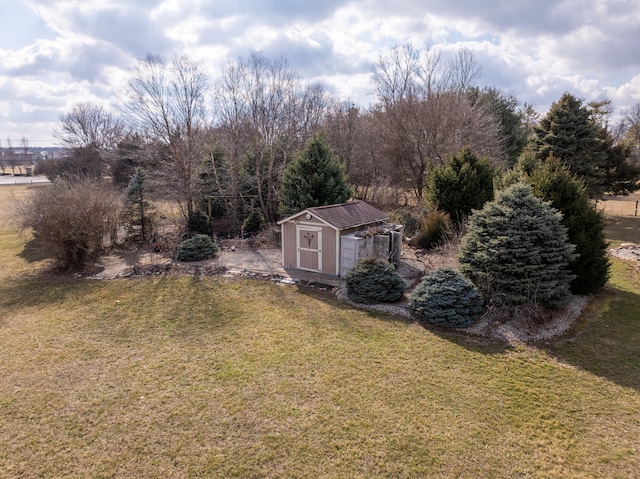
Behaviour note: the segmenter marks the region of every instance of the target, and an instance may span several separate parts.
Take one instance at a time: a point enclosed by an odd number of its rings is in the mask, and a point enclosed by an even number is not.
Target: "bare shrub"
[[[22,230],[32,230],[36,244],[50,257],[60,260],[63,267],[68,270],[79,270],[110,241],[114,241],[122,207],[122,195],[110,186],[93,180],[83,179],[74,181],[64,180],[56,180],[50,187],[40,188],[32,195],[17,202],[18,222]]]

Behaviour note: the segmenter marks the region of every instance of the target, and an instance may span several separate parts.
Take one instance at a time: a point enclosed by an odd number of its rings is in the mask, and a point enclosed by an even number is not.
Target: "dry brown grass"
[[[603,201],[598,202],[598,208],[602,209],[607,217],[607,225],[605,231],[607,239],[610,240],[613,246],[628,242],[640,244],[640,207],[638,211],[638,216],[635,215],[636,201],[640,201],[640,192],[626,197],[609,197]]]
[[[640,280],[626,264],[616,260],[612,286],[594,302],[575,334],[553,344],[509,345],[420,327],[416,324],[348,308],[325,294],[265,282],[178,277],[106,281],[37,276],[26,271],[41,264],[20,255],[25,241],[9,229],[3,229],[0,242],[0,478],[33,477],[256,477],[457,477],[462,478],[517,477],[635,477],[640,469],[640,362]]]

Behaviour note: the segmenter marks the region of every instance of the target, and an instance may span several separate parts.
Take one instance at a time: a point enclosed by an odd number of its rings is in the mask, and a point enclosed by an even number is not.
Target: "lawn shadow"
[[[422,329],[468,350],[484,354],[502,354],[514,349],[513,345],[506,341],[469,334],[461,330],[453,330],[423,323],[412,317],[393,313],[394,306],[405,308],[408,302],[406,297],[396,303],[379,304],[373,306],[392,307],[385,311],[369,309],[368,305],[355,305],[337,298],[335,291],[326,285],[320,288],[312,286],[298,285],[298,290],[301,294],[329,304],[333,307],[345,311],[360,311],[380,321],[419,325]]]
[[[24,244],[24,246],[21,252],[17,254],[18,257],[24,260],[29,263],[33,263],[45,260],[50,258],[51,256],[47,254],[41,246],[40,247],[34,237]]]
[[[609,286],[595,298],[581,317],[567,334],[552,342],[536,344],[543,350],[561,362],[610,380],[621,386],[640,390],[640,296],[637,292],[620,290]]]
[[[16,279],[0,283],[0,310],[8,312],[18,310],[22,308],[45,306],[63,303],[67,298],[72,297],[77,300],[93,295],[100,286],[97,282],[91,282],[71,276],[63,276],[50,274]]]

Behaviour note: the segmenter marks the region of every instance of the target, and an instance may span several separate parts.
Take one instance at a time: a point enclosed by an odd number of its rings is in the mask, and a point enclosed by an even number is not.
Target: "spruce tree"
[[[432,168],[428,174],[425,186],[425,197],[430,204],[449,214],[454,221],[460,223],[475,209],[480,209],[488,201],[492,201],[494,194],[493,183],[494,171],[485,158],[479,158],[468,148],[464,148],[457,155],[453,155],[448,158],[444,166]]]
[[[137,167],[132,176],[125,191],[126,203],[124,214],[125,220],[129,228],[129,234],[140,241],[145,241],[151,237],[152,229],[152,208],[147,199],[146,192],[146,172],[142,167]]]
[[[352,194],[347,181],[346,172],[335,156],[322,135],[316,135],[284,171],[281,189],[281,201],[280,210],[282,214],[291,214],[309,207],[329,205],[346,202]]]
[[[469,220],[467,233],[461,242],[459,256],[462,272],[474,282],[489,303],[504,305],[534,304],[545,307],[555,307],[564,304],[570,298],[570,283],[573,278],[568,265],[575,258],[573,245],[568,242],[566,229],[561,222],[561,215],[547,203],[534,196],[531,187],[522,183],[518,183],[498,194],[495,200],[485,205],[483,209],[473,213]]]
[[[599,197],[604,191],[607,171],[606,167],[607,157],[605,141],[602,137],[597,125],[592,121],[590,111],[583,105],[581,100],[566,92],[560,100],[552,105],[546,117],[541,120],[539,125],[535,130],[536,137],[533,141],[533,146],[537,156],[541,161],[545,161],[551,155],[559,159],[569,168],[571,172],[584,180],[590,197]]]
[[[541,166],[532,172],[527,181],[532,185],[535,196],[550,202],[553,207],[562,213],[563,217],[562,222],[566,226],[569,242],[575,245],[577,257],[570,264],[570,268],[575,277],[571,284],[571,291],[575,294],[591,294],[605,285],[609,277],[609,268],[610,264],[607,254],[607,244],[604,233],[605,219],[603,213],[599,212],[589,200],[584,183],[572,175],[567,167],[563,166],[557,158],[551,157]]]

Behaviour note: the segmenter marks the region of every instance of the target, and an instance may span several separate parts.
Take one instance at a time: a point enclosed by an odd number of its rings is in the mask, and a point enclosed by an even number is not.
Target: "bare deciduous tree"
[[[12,170],[12,174],[15,174],[15,166],[16,160],[14,154],[12,143],[12,140],[8,137],[6,141],[7,145],[6,151],[9,164],[10,163]]]
[[[640,166],[640,103],[636,103],[630,110],[626,112],[624,119],[625,131],[623,140],[629,147],[631,160],[635,165]]]
[[[64,146],[71,149],[92,147],[101,150],[113,150],[125,134],[125,126],[123,121],[100,105],[86,102],[73,105],[71,110],[59,116],[60,125],[54,128],[54,137],[60,141]]]
[[[204,134],[207,123],[207,117],[205,109],[207,92],[209,88],[209,76],[202,64],[194,61],[184,55],[174,57],[170,63],[157,56],[150,56],[139,63],[132,73],[122,95],[122,111],[131,122],[138,132],[166,145],[170,153],[169,178],[165,183],[172,186],[185,216],[191,215],[194,205],[194,166],[204,155]]]
[[[465,146],[469,146],[480,155],[485,156],[497,163],[504,162],[497,120],[481,103],[472,104],[465,93],[479,77],[481,69],[470,50],[461,50],[447,62],[436,49],[418,50],[410,45],[395,48],[382,56],[372,70],[377,102],[375,109],[380,120],[381,133],[385,140],[385,155],[401,175],[408,181],[416,194],[420,199],[428,164],[442,164],[448,155],[455,153]]]
[[[286,166],[296,152],[303,147],[314,131],[318,129],[330,100],[322,84],[303,85],[297,74],[290,66],[286,58],[269,59],[254,51],[248,58],[242,58],[228,65],[218,86],[214,100],[218,130],[221,134],[220,143],[224,149],[226,165],[229,169],[230,183],[226,189],[232,198],[236,198],[241,181],[237,173],[246,165],[245,171],[251,171],[253,176],[252,182],[264,216],[270,220],[276,219],[278,211],[278,193],[282,169]]]

